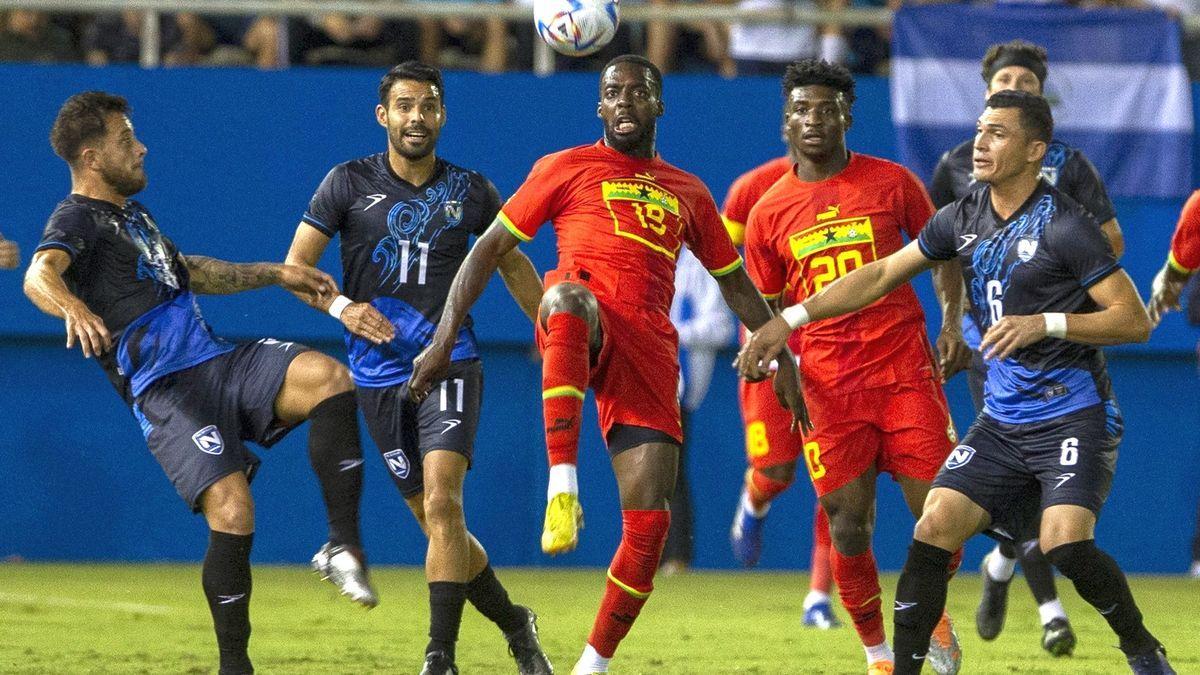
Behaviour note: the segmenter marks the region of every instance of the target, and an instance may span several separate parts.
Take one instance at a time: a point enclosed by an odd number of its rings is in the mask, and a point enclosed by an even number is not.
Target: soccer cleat
[[[550,555],[556,555],[574,550],[578,543],[578,530],[583,528],[583,511],[576,494],[564,492],[557,494],[547,503],[541,545],[543,552]]]
[[[756,517],[746,507],[740,498],[730,532],[730,541],[734,556],[744,567],[749,568],[756,566],[762,550],[762,535],[765,517]]]
[[[420,675],[459,675],[459,670],[453,661],[445,652],[439,651],[427,653]]]
[[[1128,656],[1127,661],[1134,675],[1177,675],[1167,660],[1165,648],[1159,645],[1155,650],[1146,654]]]
[[[379,605],[378,597],[369,580],[361,552],[346,546],[325,543],[314,555],[311,562],[312,570],[340,589],[341,594],[369,609]]]
[[[927,656],[927,662],[933,671],[939,675],[956,675],[961,668],[962,652],[958,637],[948,614],[944,612],[931,637]]]
[[[867,670],[867,675],[891,675],[894,671],[894,662],[890,660],[881,660],[869,664]]]
[[[983,640],[993,640],[1002,632],[1005,622],[1007,609],[1008,593],[1012,577],[1005,581],[997,581],[990,576],[987,570],[988,556],[985,556],[981,565],[981,577],[983,581],[983,587],[980,602],[975,615],[975,622],[978,633]]]
[[[538,638],[537,617],[533,610],[523,606],[516,606],[526,614],[526,622],[521,628],[505,635],[509,648],[509,652],[516,662],[519,675],[552,675],[555,670],[542,649]]]
[[[1196,579],[1200,579],[1200,560],[1196,560],[1198,561],[1193,561],[1189,569],[1189,577]]]
[[[833,612],[830,601],[822,601],[814,604],[806,609],[804,613],[802,622],[804,626],[817,628],[825,630],[840,627],[840,623]]]
[[[1077,640],[1069,621],[1060,617],[1052,620],[1044,626],[1042,642],[1042,647],[1052,655],[1056,657],[1071,656],[1076,645]]]

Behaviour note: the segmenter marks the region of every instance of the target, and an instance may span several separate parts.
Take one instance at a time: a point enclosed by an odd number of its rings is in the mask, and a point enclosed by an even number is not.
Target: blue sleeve
[[[58,208],[53,212],[48,221],[36,250],[55,249],[63,250],[70,254],[73,261],[87,254],[96,238],[97,234],[94,220],[90,211],[86,207],[69,204]]]
[[[1068,211],[1060,212],[1047,229],[1046,238],[1051,248],[1051,252],[1085,290],[1121,268],[1094,217],[1077,209]]]
[[[940,209],[933,215],[917,237],[917,241],[922,254],[930,260],[949,260],[955,258],[957,254],[955,230],[956,209],[953,204]]]
[[[1058,188],[1084,207],[1095,219],[1098,223],[1102,224],[1116,217],[1115,208],[1095,167],[1082,152],[1076,150],[1064,168],[1067,175],[1061,177]]]
[[[476,225],[477,229],[473,230],[473,235],[482,235],[495,219],[504,203],[497,189],[491,181],[485,177],[479,175],[482,192],[481,221]]]
[[[353,201],[349,183],[349,178],[345,165],[338,165],[331,170],[318,187],[302,217],[302,221],[312,226],[331,238],[337,234],[344,222],[345,215]]]

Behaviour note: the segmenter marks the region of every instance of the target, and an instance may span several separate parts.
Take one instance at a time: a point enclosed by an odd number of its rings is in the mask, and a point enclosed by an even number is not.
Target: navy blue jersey
[[[918,236],[921,252],[931,260],[958,259],[962,265],[973,317],[983,332],[1006,315],[1032,315],[1046,312],[1087,313],[1100,309],[1087,293],[1090,287],[1121,268],[1094,218],[1082,206],[1042,180],[1031,196],[1007,221],[999,218],[990,204],[990,187],[971,191],[966,197],[938,211]],[[990,361],[984,389],[984,411],[999,421],[1016,424],[1050,419],[1113,399],[1103,353],[1097,347],[1049,337],[1022,349],[1002,361]]]
[[[429,344],[444,307],[451,283],[468,252],[470,235],[481,235],[498,213],[502,202],[496,188],[483,175],[439,159],[430,181],[416,187],[394,174],[384,152],[334,166],[318,188],[302,220],[330,237],[340,234],[344,295],[357,302],[370,302],[393,323],[397,335],[392,342],[380,346],[346,332],[345,337],[352,376],[359,386],[382,387],[404,383],[411,375],[413,358]],[[460,360],[479,357],[469,317],[459,334],[451,359]]]
[[[108,202],[73,194],[59,203],[49,218],[37,250],[60,249],[72,256],[64,277],[67,287],[101,318],[114,338],[115,349],[98,358],[113,384],[126,400],[131,400],[160,377],[193,366],[233,349],[233,345],[215,337],[204,321],[188,287],[188,272],[174,244],[161,233],[146,207],[130,199],[123,208]]]

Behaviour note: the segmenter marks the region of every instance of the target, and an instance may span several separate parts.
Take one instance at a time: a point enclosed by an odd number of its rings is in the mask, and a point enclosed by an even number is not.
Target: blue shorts
[[[1021,541],[1037,534],[1034,529],[1043,510],[1054,505],[1076,505],[1089,509],[1098,516],[1111,488],[1123,424],[1115,401],[1069,413],[1061,417],[1027,424],[1006,424],[982,413],[961,442],[951,453],[933,482],[933,487],[950,488],[965,495],[988,512],[992,521],[987,534],[997,538]]]
[[[132,410],[141,425],[149,448],[180,495],[197,513],[200,509],[200,497],[209,486],[229,474],[242,471],[251,479],[261,461],[243,442],[251,441],[268,448],[283,438],[295,425],[285,426],[275,418],[274,404],[292,360],[310,348],[296,343],[265,339],[254,343],[239,344],[235,349],[192,367],[160,378],[135,399]]]
[[[408,383],[385,387],[357,387],[357,398],[370,434],[381,452],[393,480],[406,499],[421,493],[423,489],[422,457],[432,450],[447,450],[462,454],[470,463],[481,409],[483,378],[482,363],[477,359],[452,362],[445,379],[433,386],[428,397],[419,405],[408,400]]]

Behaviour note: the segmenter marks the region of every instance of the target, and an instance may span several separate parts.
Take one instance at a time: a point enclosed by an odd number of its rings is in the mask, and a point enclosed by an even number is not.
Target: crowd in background
[[[254,66],[271,69],[291,64],[384,67],[412,57],[443,68],[495,72],[532,69],[535,36],[531,22],[509,22],[501,18],[392,20],[334,13],[292,18],[206,15],[182,12],[160,16],[160,63],[169,66]],[[613,43],[590,58],[557,58],[557,70],[596,70],[616,53],[645,54],[667,72],[715,73],[728,77],[739,75],[780,75],[787,64],[802,58],[818,57],[845,64],[856,73],[887,74],[890,30],[883,28],[798,24],[744,24],[709,21],[682,23],[656,22],[623,22]],[[139,62],[144,13],[136,11],[90,15],[61,15],[29,10],[8,10],[0,15],[0,62],[86,63],[96,65]],[[765,9],[797,3],[801,6],[836,10],[851,7],[896,9],[902,0],[725,0],[745,9]],[[1156,7],[1182,17],[1200,11],[1200,0],[1082,0],[1069,3],[1083,7]],[[1194,79],[1200,79],[1200,39],[1185,39],[1185,59]],[[694,0],[645,0],[653,4],[678,4]],[[533,0],[508,0],[525,6]]]

